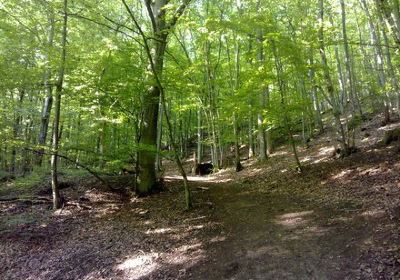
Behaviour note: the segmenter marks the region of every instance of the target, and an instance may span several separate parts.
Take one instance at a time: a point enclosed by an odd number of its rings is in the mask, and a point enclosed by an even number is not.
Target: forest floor
[[[189,176],[196,207],[191,211],[183,211],[182,182],[172,168],[166,175],[167,191],[145,198],[126,199],[121,195],[100,190],[92,179],[76,179],[76,183],[62,191],[68,202],[62,210],[53,212],[46,201],[48,184],[39,185],[34,191],[36,199],[21,199],[16,201],[0,202],[0,279],[400,279],[400,143],[385,146],[378,143],[386,130],[400,125],[396,123],[383,127],[378,126],[380,121],[376,118],[362,126],[357,144],[361,150],[344,159],[332,158],[333,145],[327,132],[311,142],[310,147],[300,149],[301,159],[306,168],[301,175],[296,171],[291,154],[281,147],[265,164],[250,160],[244,162],[245,169],[237,174],[231,168],[205,177]],[[22,195],[3,185],[0,189],[0,198]]]

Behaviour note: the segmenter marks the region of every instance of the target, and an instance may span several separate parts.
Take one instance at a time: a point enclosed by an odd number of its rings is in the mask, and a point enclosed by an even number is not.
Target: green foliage
[[[169,36],[167,50],[164,57],[163,73],[160,79],[165,91],[167,113],[172,123],[172,133],[181,151],[193,149],[198,140],[206,147],[231,145],[237,136],[242,144],[249,142],[249,137],[263,130],[272,133],[274,139],[286,138],[285,126],[289,126],[296,134],[307,127],[310,131],[316,126],[317,104],[327,112],[337,103],[343,118],[350,114],[348,78],[346,72],[339,1],[325,1],[324,40],[329,69],[334,89],[334,105],[327,94],[324,67],[320,58],[318,36],[320,24],[317,19],[318,7],[316,1],[249,1],[201,1],[192,3]],[[62,128],[60,153],[74,160],[113,173],[135,158],[138,151],[158,152],[154,144],[141,144],[140,128],[143,124],[146,103],[145,94],[154,83],[144,43],[127,12],[114,1],[69,1],[67,60],[62,99],[61,124]],[[13,160],[20,174],[25,165],[35,165],[35,153],[24,151],[24,147],[33,147],[50,152],[53,112],[50,117],[46,144],[42,147],[37,146],[42,119],[42,109],[49,85],[54,94],[61,58],[61,18],[62,0],[52,1],[7,1],[0,5],[0,129],[2,168],[10,172]],[[351,70],[356,82],[354,87],[364,111],[380,108],[382,101],[392,100],[396,97],[399,57],[393,48],[384,49],[383,40],[381,52],[386,55],[382,65],[386,80],[384,86],[377,81],[377,66],[374,59],[379,49],[370,44],[371,33],[369,19],[357,1],[346,1],[347,17],[346,27],[351,49]],[[151,48],[155,47],[156,39],[152,37],[150,20],[145,16],[141,2],[130,2],[132,8]],[[370,9],[381,40],[387,27],[379,24],[378,10],[370,2]],[[164,8],[169,20],[181,1],[172,1]],[[163,115],[161,145],[171,144],[167,136],[166,119]],[[348,124],[349,129],[357,127],[361,121],[356,115]],[[388,62],[387,53],[391,56],[393,73]],[[162,151],[161,157],[171,157],[171,153]],[[49,43],[50,31],[54,31],[53,41]],[[233,130],[235,124],[239,128],[236,136]],[[389,47],[396,42],[390,36]],[[202,137],[197,139],[199,129]]]

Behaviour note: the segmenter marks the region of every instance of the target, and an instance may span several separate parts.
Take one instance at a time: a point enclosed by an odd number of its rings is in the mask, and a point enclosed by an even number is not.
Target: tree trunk
[[[46,63],[46,67],[43,80],[46,95],[43,103],[40,128],[38,139],[38,145],[42,146],[46,144],[47,137],[50,118],[52,107],[53,100],[52,91],[52,86],[50,81],[51,75],[51,69],[49,65],[49,53],[46,53],[45,56]],[[49,25],[49,30],[47,46],[49,50],[53,47],[54,35],[54,24],[55,26],[54,17],[54,11],[50,8]],[[37,155],[36,162],[37,165],[41,166],[43,158],[43,148],[40,149]]]
[[[335,91],[329,70],[325,49],[324,34],[324,0],[319,0],[319,23],[320,25],[318,33],[319,47],[323,72],[323,76],[326,84],[326,88],[328,93],[327,99],[332,108],[333,112],[334,119],[339,133],[340,139],[340,145],[342,149],[343,153],[348,154],[349,152],[349,148],[347,139],[343,125],[340,118],[341,114],[337,103],[337,99],[335,95]]]
[[[398,80],[396,74],[395,69],[392,62],[391,52],[389,47],[390,45],[389,39],[386,32],[384,19],[383,18],[382,14],[378,12],[378,19],[381,26],[381,30],[385,48],[385,51],[384,51],[386,59],[387,67],[388,72],[391,80],[392,88],[396,96],[396,101],[397,113],[400,114],[400,89]]]
[[[159,106],[159,116],[157,132],[157,145],[156,164],[156,169],[157,171],[161,171],[162,169],[162,158],[161,154],[162,144],[163,123],[163,118],[162,101],[160,101]]]
[[[310,54],[310,61],[309,59],[310,64],[309,77],[311,84],[311,95],[314,109],[315,113],[315,122],[316,122],[319,129],[319,133],[324,131],[324,127],[322,119],[320,104],[317,92],[317,87],[315,79],[314,60],[313,56],[313,52],[311,49]]]
[[[198,108],[197,113],[197,158],[196,156],[197,163],[201,163],[202,161],[203,148],[202,145],[202,113],[200,108]]]
[[[22,108],[23,104],[22,104],[26,93],[24,89],[23,89],[19,91],[19,93],[17,107],[17,108],[14,113],[13,135],[14,141],[18,141],[17,140],[21,135],[21,124],[23,120],[21,113]],[[17,165],[17,148],[16,143],[12,143],[11,158],[11,163],[10,172],[12,176],[16,177],[18,169],[19,169]]]
[[[165,49],[166,51],[168,34],[175,25],[177,21],[184,11],[190,0],[184,0],[175,12],[170,20],[166,22],[166,6],[169,2],[166,0],[146,1],[145,3],[150,18],[154,36],[157,40],[154,40],[153,50],[150,49],[148,38],[144,33],[135,16],[127,4],[125,0],[121,0],[142,37],[147,56],[150,62],[151,74],[150,80],[153,84],[148,92],[144,95],[144,112],[142,125],[140,131],[142,148],[138,151],[138,157],[139,173],[137,189],[138,194],[142,195],[146,195],[152,192],[156,185],[155,161],[156,157],[157,127],[159,103],[161,97],[163,109],[168,127],[168,131],[171,144],[173,146],[176,163],[183,178],[185,191],[186,208],[191,208],[191,197],[186,174],[183,168],[173,137],[172,127],[166,109],[164,90],[161,84]]]
[[[383,92],[384,96],[385,96],[384,101],[384,118],[383,122],[386,124],[390,122],[390,108],[389,104],[390,102],[388,94],[385,91],[386,83],[386,79],[384,69],[384,63],[383,54],[380,41],[377,30],[374,23],[367,4],[365,0],[360,0],[362,7],[364,10],[367,17],[370,29],[371,35],[371,43],[374,47],[374,60],[375,66],[377,73],[377,81],[379,86]],[[384,29],[384,26],[381,27]]]
[[[357,94],[355,91],[355,86],[353,76],[354,75],[352,67],[351,55],[350,53],[347,34],[346,19],[346,11],[345,4],[344,0],[340,0],[341,7],[342,25],[342,31],[344,47],[345,59],[345,65],[347,73],[347,78],[349,85],[349,95],[351,106],[351,112],[353,116],[356,114],[356,110],[358,110],[359,114],[362,115],[362,111],[361,108],[359,108],[357,100]]]
[[[57,168],[58,159],[59,139],[60,112],[61,110],[61,96],[63,89],[63,85],[65,69],[66,55],[67,28],[68,17],[67,12],[68,0],[64,0],[63,17],[63,23],[61,48],[61,59],[58,77],[56,88],[55,99],[55,109],[53,135],[53,142],[52,146],[53,150],[53,153],[51,157],[51,168],[53,203],[53,208],[57,209],[61,208],[61,200],[58,183]]]

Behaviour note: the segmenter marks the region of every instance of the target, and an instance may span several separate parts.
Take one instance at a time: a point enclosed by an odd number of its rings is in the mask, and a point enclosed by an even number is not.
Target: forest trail
[[[329,136],[322,136],[307,149],[300,149],[301,160],[307,164],[303,175],[297,172],[290,154],[281,148],[264,164],[249,160],[244,163],[245,169],[238,173],[231,170],[225,170],[213,175],[201,177],[193,176],[189,177],[195,200],[195,210],[183,211],[182,183],[173,170],[165,177],[168,191],[146,198],[134,198],[130,201],[122,200],[121,196],[96,189],[91,181],[63,190],[70,204],[55,213],[48,210],[48,205],[20,201],[0,203],[0,279],[400,279],[399,199],[400,165],[397,145],[381,146],[374,143],[384,133],[372,126],[368,129],[371,137],[358,143],[361,151],[345,159],[332,159],[332,148],[327,145]]]
[[[221,232],[214,239],[221,240],[219,244],[211,243],[207,249],[208,255],[207,260],[195,269],[189,279],[346,279],[354,279],[359,276],[365,279],[366,274],[362,271],[358,270],[363,247],[367,245],[367,239],[373,235],[369,221],[360,215],[360,211],[347,203],[339,204],[332,206],[322,206],[313,202],[313,197],[304,196],[300,197],[289,194],[261,194],[256,191],[246,190],[246,186],[237,186],[233,196],[232,189],[236,187],[223,185],[213,194],[213,203],[219,207],[214,214],[222,223]]]

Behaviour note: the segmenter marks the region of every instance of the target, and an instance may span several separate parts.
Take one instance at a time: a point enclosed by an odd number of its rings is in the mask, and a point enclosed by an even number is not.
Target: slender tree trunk
[[[17,103],[17,110],[15,110],[14,115],[13,133],[13,137],[14,141],[19,140],[17,139],[21,137],[21,127],[23,119],[21,112],[22,107],[23,105],[23,101],[26,93],[24,89],[23,89],[19,91],[19,93]],[[18,169],[19,169],[17,165],[17,147],[15,143],[12,145],[11,156],[11,164],[10,173],[15,177],[16,177]]]
[[[311,49],[310,54],[310,64],[309,77],[311,84],[311,95],[314,109],[315,113],[315,122],[316,122],[320,132],[324,132],[324,127],[322,119],[320,104],[317,92],[317,87],[315,79],[314,60],[313,56],[313,52]]]
[[[374,47],[374,60],[375,66],[377,73],[377,80],[378,84],[382,91],[386,91],[385,86],[386,88],[386,78],[384,68],[384,62],[380,39],[379,38],[378,33],[369,10],[369,8],[365,0],[360,0],[362,8],[363,8],[367,17],[370,29],[371,35],[371,43]],[[383,122],[386,124],[390,122],[390,108],[389,103],[390,103],[388,94],[385,92],[383,92],[384,97],[384,118]],[[384,26],[381,27],[384,28]]]
[[[267,86],[260,94],[260,105],[261,111],[258,113],[257,118],[258,129],[259,155],[259,160],[264,161],[268,158],[268,154],[271,152],[269,148],[268,142],[270,141],[270,136],[268,140],[265,130],[264,120],[262,112],[265,108],[267,104],[267,100],[269,97],[269,87]],[[264,66],[265,61],[263,44],[264,38],[263,31],[261,28],[258,32],[257,45],[257,60],[260,67]],[[257,3],[257,12],[260,8],[261,2],[258,0]],[[269,130],[267,133],[269,134]]]
[[[332,107],[334,119],[339,133],[340,139],[340,145],[344,154],[349,154],[349,148],[347,139],[343,125],[341,121],[341,115],[336,96],[335,95],[335,91],[329,70],[325,49],[324,34],[324,0],[319,0],[319,24],[320,24],[318,33],[319,47],[323,72],[323,76],[326,84],[326,88],[328,93],[327,99],[331,106]]]
[[[198,108],[197,113],[197,158],[196,156],[197,163],[201,163],[202,161],[203,154],[202,137],[202,113],[200,108]]]
[[[272,50],[274,55],[275,61],[275,66],[277,75],[277,79],[280,96],[281,108],[283,115],[284,123],[285,127],[288,137],[290,146],[291,146],[296,164],[299,171],[302,172],[303,168],[299,159],[294,139],[290,121],[287,111],[287,107],[285,95],[286,93],[286,84],[282,77],[284,69],[281,61],[279,56],[278,56],[276,47],[274,41],[270,41],[272,42]]]
[[[259,158],[261,161],[265,161],[268,157],[267,152],[267,140],[265,131],[265,127],[263,117],[261,112],[259,112],[258,115],[258,126],[259,154]],[[266,104],[266,99],[268,94],[269,88],[267,87],[265,91],[261,94],[260,98],[261,108],[265,108]]]
[[[400,114],[400,89],[398,80],[396,74],[395,69],[392,62],[391,52],[389,46],[390,46],[390,42],[386,32],[384,19],[381,13],[378,12],[378,19],[381,27],[381,31],[385,48],[385,51],[384,51],[386,59],[387,66],[387,70],[391,79],[391,82],[393,90],[396,96],[396,101],[397,113]]]
[[[253,117],[253,112],[250,111],[249,114],[248,124],[248,128],[249,146],[248,157],[251,158],[255,155],[255,146],[253,132],[253,122],[254,115]]]
[[[353,72],[352,65],[351,56],[349,48],[347,33],[346,16],[346,11],[345,4],[344,0],[340,0],[341,7],[342,25],[342,32],[344,45],[345,61],[345,65],[347,73],[347,78],[349,85],[349,95],[351,106],[351,111],[354,117],[357,109],[359,113],[362,116],[362,112],[361,108],[358,108],[357,99],[353,77],[354,73]]]
[[[51,158],[52,189],[53,199],[53,208],[57,209],[61,208],[61,200],[58,183],[57,168],[58,159],[59,139],[60,112],[61,110],[61,96],[63,89],[63,85],[65,69],[66,57],[67,28],[68,15],[67,12],[68,0],[64,0],[63,15],[62,39],[61,44],[61,59],[58,77],[56,88],[55,99],[55,109],[53,135],[53,145],[52,143],[53,152]]]
[[[159,112],[160,112],[159,116],[157,132],[157,146],[156,165],[156,169],[157,171],[161,171],[162,169],[162,165],[161,146],[162,142],[163,124],[163,118],[162,101],[160,101],[159,106]]]
[[[238,114],[234,113],[233,118],[234,133],[235,141],[235,169],[237,173],[243,169],[242,165],[240,161],[240,154],[239,135],[239,131],[237,115]]]
[[[375,0],[376,5],[377,7],[378,13],[380,13],[382,17],[384,17],[386,22],[389,27],[394,40],[398,47],[399,49],[400,47],[400,18],[399,13],[400,13],[398,9],[399,4],[398,0],[392,0],[394,1],[393,5],[391,2],[393,1],[385,0]]]
[[[51,75],[51,68],[48,64],[49,64],[49,52],[53,46],[54,36],[54,28],[55,24],[54,17],[54,11],[50,8],[49,23],[49,30],[47,46],[49,50],[45,55],[46,64],[47,63],[43,79],[45,91],[46,95],[43,102],[40,129],[38,139],[38,144],[41,146],[45,145],[47,137],[50,118],[52,107],[53,100],[52,89],[53,88],[50,81]],[[43,148],[40,149],[37,155],[36,162],[37,165],[41,166],[43,158]]]

